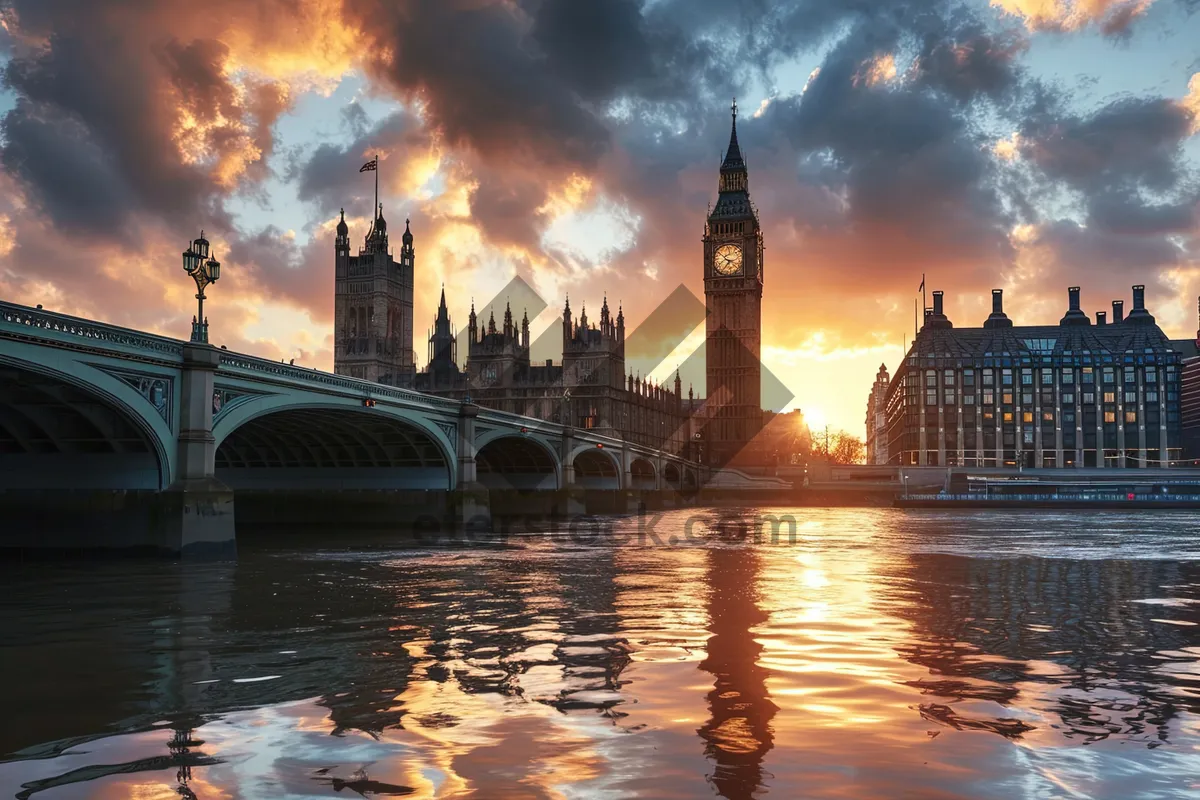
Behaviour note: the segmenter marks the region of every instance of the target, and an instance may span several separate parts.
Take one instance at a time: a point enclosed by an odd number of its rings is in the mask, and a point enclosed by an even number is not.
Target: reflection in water
[[[1084,797],[1193,797],[1200,765],[1200,524],[1187,514],[1075,517],[798,510],[797,541],[775,545],[729,535],[745,526],[730,514],[705,517],[707,534],[686,547],[649,547],[522,536],[496,546],[416,548],[392,541],[340,542],[337,550],[304,549],[291,542],[244,542],[236,566],[133,564],[5,566],[0,577],[13,600],[0,608],[0,678],[9,698],[0,730],[0,798],[434,797],[890,797]],[[658,523],[658,533],[683,529],[682,511]]]
[[[774,743],[770,724],[778,708],[769,698],[766,686],[767,670],[759,666],[758,658],[763,649],[754,639],[753,628],[766,622],[769,617],[759,608],[757,581],[761,563],[761,556],[751,546],[709,549],[705,579],[710,636],[707,642],[707,656],[698,666],[714,676],[716,682],[706,698],[711,718],[697,731],[705,743],[705,754],[716,764],[710,779],[722,798],[748,798],[763,784],[763,759]]]

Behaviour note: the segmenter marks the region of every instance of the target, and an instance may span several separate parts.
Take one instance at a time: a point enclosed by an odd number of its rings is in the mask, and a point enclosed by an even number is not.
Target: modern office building
[[[1183,458],[1192,465],[1196,462],[1200,462],[1200,326],[1194,339],[1176,340],[1173,344],[1182,356],[1180,397]],[[1198,301],[1198,314],[1200,314],[1200,301]]]
[[[903,465],[1065,467],[1157,467],[1173,465],[1182,457],[1181,396],[1182,354],[1160,329],[1145,305],[1143,286],[1133,286],[1132,311],[1125,317],[1122,301],[1113,301],[1111,321],[1100,311],[1094,320],[1081,310],[1079,287],[1070,287],[1068,310],[1057,325],[1017,326],[1004,314],[1002,290],[993,290],[993,312],[980,328],[956,328],[944,313],[943,292],[934,292],[934,303],[901,366],[891,380],[886,397],[888,463]]]

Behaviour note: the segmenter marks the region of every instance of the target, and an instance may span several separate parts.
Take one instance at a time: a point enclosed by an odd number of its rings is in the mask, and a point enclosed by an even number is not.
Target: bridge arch
[[[288,403],[260,403],[257,409],[240,409],[237,417],[221,421],[215,429],[216,449],[216,478],[236,490],[303,490],[308,489],[445,490],[455,488],[455,460],[445,441],[420,422],[394,413],[345,403],[292,402]]]
[[[91,365],[73,360],[67,362],[71,372],[36,362],[8,356],[0,357],[0,482],[6,489],[161,490],[171,485],[175,436],[167,419],[173,416],[171,393],[176,388],[173,374],[147,374],[149,397],[142,395],[133,385]]]
[[[643,457],[634,457],[630,464],[630,489],[641,490],[654,490],[658,488],[657,471],[652,461]]]
[[[485,438],[476,450],[476,464],[477,480],[489,489],[552,490],[562,487],[562,468],[554,449],[540,438],[517,433],[509,434],[501,432]]]
[[[574,468],[575,482],[586,489],[622,489],[622,467],[619,454],[608,448],[589,444],[577,447],[571,454],[571,462]]]

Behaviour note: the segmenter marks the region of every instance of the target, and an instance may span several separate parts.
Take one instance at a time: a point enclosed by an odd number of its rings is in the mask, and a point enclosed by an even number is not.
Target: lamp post
[[[191,342],[208,344],[208,324],[204,314],[205,288],[219,279],[220,273],[220,263],[210,253],[209,241],[205,239],[202,231],[200,237],[193,241],[190,248],[182,253],[184,270],[194,279],[197,287],[198,313],[193,322]]]

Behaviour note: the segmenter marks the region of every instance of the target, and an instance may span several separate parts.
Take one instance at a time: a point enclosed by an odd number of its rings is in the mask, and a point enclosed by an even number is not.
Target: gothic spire
[[[737,105],[735,97],[732,107],[732,121],[731,136],[728,148],[723,162],[721,168],[721,172],[732,171],[746,171],[746,164],[741,153],[738,140],[736,123],[737,117]]]

